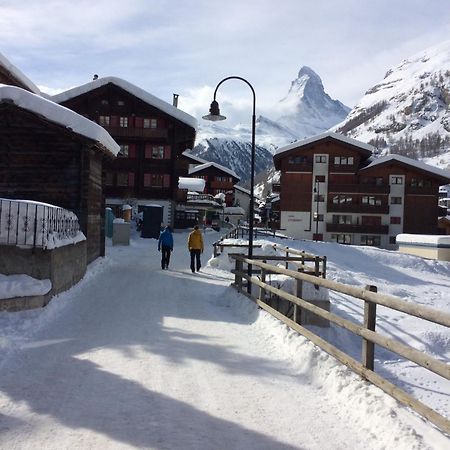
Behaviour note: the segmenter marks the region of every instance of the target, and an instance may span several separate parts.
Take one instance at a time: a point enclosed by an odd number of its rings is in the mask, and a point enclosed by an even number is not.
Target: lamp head
[[[203,115],[203,119],[213,121],[219,121],[224,120],[227,118],[226,117],[220,114],[219,103],[215,100],[214,99],[210,106],[209,114],[204,116]]]

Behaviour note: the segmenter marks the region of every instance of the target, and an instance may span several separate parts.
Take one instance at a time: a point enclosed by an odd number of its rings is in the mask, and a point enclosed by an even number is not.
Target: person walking
[[[162,269],[168,269],[170,258],[171,253],[173,250],[173,240],[172,231],[170,226],[166,226],[164,230],[160,234],[158,242],[158,251],[161,251],[161,265]]]
[[[201,267],[201,263],[200,256],[204,249],[203,239],[201,231],[199,229],[198,225],[195,225],[193,231],[189,234],[188,241],[188,248],[190,252],[190,259],[191,257],[190,267],[192,272],[199,271]]]

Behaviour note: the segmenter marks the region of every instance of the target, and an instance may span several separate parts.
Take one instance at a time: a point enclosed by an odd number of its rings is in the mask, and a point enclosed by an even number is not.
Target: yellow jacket
[[[201,231],[198,228],[197,230],[193,230],[189,235],[188,240],[188,246],[189,250],[200,250],[203,252],[204,247],[203,243],[203,239]]]

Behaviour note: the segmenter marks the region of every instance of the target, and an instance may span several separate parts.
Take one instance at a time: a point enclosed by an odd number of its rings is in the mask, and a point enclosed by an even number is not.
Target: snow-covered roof
[[[392,162],[396,162],[413,167],[418,170],[426,172],[442,179],[447,184],[450,180],[450,172],[438,168],[410,158],[400,155],[394,154],[391,154],[374,159],[368,166],[367,166],[359,170],[364,171],[380,165],[385,164]]]
[[[250,196],[250,190],[244,188],[238,185],[234,185],[234,189],[246,194],[249,196]]]
[[[201,164],[208,163],[208,161],[191,153],[189,148],[182,153],[182,155],[195,161]]]
[[[44,117],[50,121],[69,128],[74,132],[78,134],[89,138],[96,142],[103,148],[115,156],[119,153],[120,147],[113,139],[104,128],[69,109],[55,103],[40,96],[18,87],[0,84],[0,103],[13,103],[19,107],[27,110]]]
[[[39,95],[41,95],[40,89],[27,77],[16,67],[0,52],[0,66],[4,68],[6,72],[10,74],[12,78],[14,78],[27,89],[33,93]]]
[[[436,235],[431,235],[409,234],[400,234],[396,236],[396,244],[410,244],[426,246],[446,247],[450,247],[450,236]]]
[[[53,96],[52,98],[55,102],[60,103],[81,95],[108,84],[114,84],[150,105],[166,113],[180,121],[196,129],[197,127],[197,120],[192,116],[172,105],[166,102],[125,80],[115,77],[102,77],[80,86],[71,89]]]
[[[237,206],[233,206],[231,207],[225,207],[224,210],[224,214],[237,215],[245,215],[245,210],[241,207]]]
[[[196,191],[203,192],[203,191],[205,187],[205,180],[197,178],[179,177],[178,186],[179,189],[187,189],[191,191]],[[194,193],[197,194],[197,192]]]
[[[357,140],[335,132],[328,131],[328,132],[313,136],[309,138],[289,144],[278,149],[274,156],[277,156],[281,154],[290,150],[298,148],[315,142],[327,138],[332,138],[359,148],[372,153],[376,151],[375,147],[365,143]]]
[[[208,163],[201,164],[197,166],[192,168],[189,170],[189,174],[197,173],[198,172],[206,169],[210,167],[214,167],[240,180],[240,177],[232,170],[214,162],[206,162]]]

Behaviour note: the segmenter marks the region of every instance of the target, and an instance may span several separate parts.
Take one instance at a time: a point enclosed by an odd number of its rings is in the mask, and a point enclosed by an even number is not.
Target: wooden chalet
[[[375,149],[369,145],[336,133],[329,132],[280,148],[274,156],[275,169],[280,170],[280,226],[287,234],[298,238],[331,241],[350,244],[378,246],[384,248],[395,248],[395,236],[401,233],[439,234],[438,223],[439,210],[438,203],[439,186],[450,182],[450,173],[399,155],[390,155],[374,159],[372,154]]]
[[[73,211],[78,217],[81,229],[87,239],[87,257],[88,263],[104,253],[104,201],[102,185],[102,174],[104,160],[111,161],[120,149],[104,129],[85,118],[59,105],[18,87],[2,85],[0,91],[0,198],[30,200],[47,203]]]
[[[132,205],[135,213],[140,212],[147,203],[158,204],[164,207],[163,218],[164,223],[173,224],[176,204],[179,199],[178,180],[179,176],[187,176],[187,166],[180,161],[181,154],[187,148],[192,148],[195,139],[196,127],[196,119],[180,110],[175,106],[167,103],[126,81],[115,77],[97,79],[84,85],[59,94],[53,97],[56,102],[69,108],[96,122],[109,132],[120,146],[120,151],[117,158],[106,165],[104,185],[107,206],[111,207],[117,215],[121,213],[121,208],[124,203]]]

